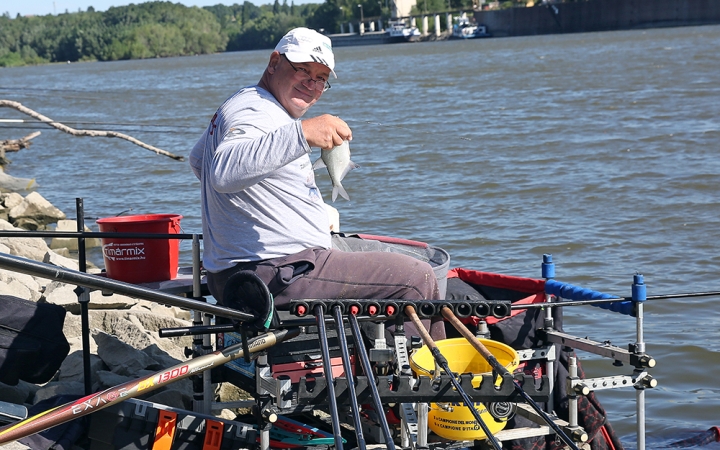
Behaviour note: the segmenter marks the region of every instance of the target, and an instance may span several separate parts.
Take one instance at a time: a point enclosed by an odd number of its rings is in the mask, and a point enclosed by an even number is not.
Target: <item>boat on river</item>
[[[474,18],[472,20],[468,18],[466,13],[463,12],[462,15],[457,17],[453,26],[451,37],[453,39],[469,39],[485,37],[490,37],[491,35],[488,31],[486,26],[475,23]]]
[[[417,27],[407,25],[404,19],[390,20],[386,29],[386,43],[411,42],[415,42],[419,41],[421,37],[421,33]]]
[[[637,450],[645,450],[645,392],[658,385],[650,373],[656,362],[645,350],[643,324],[646,290],[642,274],[633,275],[631,296],[611,295],[556,280],[552,255],[544,255],[538,279],[459,268],[450,269],[450,255],[440,248],[417,241],[366,235],[335,236],[332,247],[345,251],[386,251],[406,254],[431,265],[440,287],[442,300],[364,299],[295,299],[277,315],[278,325],[268,330],[246,329],[239,324],[256,319],[254,315],[199,300],[208,293],[197,250],[190,271],[179,269],[173,280],[136,284],[108,278],[0,253],[0,268],[101,291],[105,294],[117,293],[194,311],[195,319],[191,327],[160,329],[160,337],[216,335],[216,352],[208,353],[203,339],[196,339],[192,359],[0,428],[0,445],[84,415],[90,415],[87,434],[92,448],[137,450],[159,447],[147,444],[161,440],[184,442],[218,442],[213,448],[308,448],[356,448],[367,444],[406,449],[505,448],[550,449],[555,441],[562,441],[573,450],[592,442],[592,449],[623,449],[609,424],[613,421],[594,394],[599,390],[624,388],[636,397]],[[605,309],[637,331],[627,348],[563,332],[563,310],[569,306]],[[198,408],[207,411],[251,406],[257,413],[230,420],[135,399],[138,395],[196,374],[205,381],[194,384]],[[242,404],[216,405],[204,388],[218,382],[232,383],[252,396]],[[420,319],[444,318],[447,332],[458,332],[442,341],[409,333],[408,321],[421,328]],[[608,373],[592,375],[582,371],[577,352],[585,352],[606,359]],[[192,239],[194,248],[199,248],[199,235],[161,234],[139,237],[131,233],[136,248],[155,237],[162,239]],[[257,286],[239,291],[258,301],[269,301],[270,294],[261,282],[251,277],[241,280]],[[79,240],[93,238],[96,232],[67,233]],[[138,257],[127,263],[158,264]],[[121,232],[104,239],[129,238]],[[386,334],[385,324],[394,323],[395,330]],[[209,315],[216,317],[211,325],[201,319]],[[83,322],[83,334],[90,334],[89,324]]]

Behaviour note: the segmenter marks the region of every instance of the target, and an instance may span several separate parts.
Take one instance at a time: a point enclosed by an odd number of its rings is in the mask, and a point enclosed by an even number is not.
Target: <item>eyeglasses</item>
[[[283,56],[293,69],[295,72],[295,77],[300,81],[311,88],[323,92],[330,90],[331,86],[329,82],[321,79],[317,80],[312,79],[311,75],[305,68],[299,67],[294,66],[284,53]]]

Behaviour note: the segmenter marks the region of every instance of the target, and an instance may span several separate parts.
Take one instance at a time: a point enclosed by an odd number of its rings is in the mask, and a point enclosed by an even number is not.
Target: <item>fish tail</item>
[[[349,201],[350,200],[349,196],[344,188],[341,184],[338,184],[333,186],[332,195],[332,201],[334,202],[339,194],[341,196],[345,199]]]

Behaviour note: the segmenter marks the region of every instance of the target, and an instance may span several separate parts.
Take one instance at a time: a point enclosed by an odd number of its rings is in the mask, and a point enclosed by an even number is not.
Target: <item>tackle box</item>
[[[241,448],[256,444],[258,432],[249,424],[227,420],[137,399],[130,399],[100,410],[91,415],[88,437],[90,441],[90,450],[227,450]]]

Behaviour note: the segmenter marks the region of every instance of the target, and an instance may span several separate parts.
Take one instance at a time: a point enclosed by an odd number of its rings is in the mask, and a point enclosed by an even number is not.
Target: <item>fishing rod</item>
[[[341,305],[336,305],[332,307],[337,330],[338,340],[345,374],[347,383],[354,423],[356,437],[359,450],[366,450],[366,445],[361,420],[361,412],[357,401],[357,397],[355,385],[355,380],[352,371],[352,367],[345,332]]]
[[[147,134],[157,134],[175,132],[177,131],[172,130],[151,130],[139,128],[124,128],[124,127],[115,131],[122,132],[141,132]],[[4,125],[0,119],[0,128],[4,129],[15,130],[28,130],[26,131],[37,130],[41,127],[26,126],[20,125]],[[63,122],[41,122],[49,125],[55,124],[64,125],[69,122],[61,123]],[[190,133],[185,127],[184,131]],[[74,124],[72,121],[68,123]],[[197,134],[195,132],[191,132],[194,134]],[[151,124],[146,126],[152,126]]]
[[[183,362],[140,379],[131,380],[105,390],[53,408],[14,424],[8,425],[0,429],[0,445],[17,440],[92,413],[124,401],[152,391],[191,376],[197,373],[226,363],[244,356],[243,343],[238,343],[232,346]],[[284,330],[277,330],[263,334],[248,340],[247,347],[250,353],[261,351],[285,340],[292,339],[300,334],[299,328]]]
[[[100,276],[77,271],[0,252],[0,267],[17,272],[93,289],[110,291],[116,293],[191,310],[204,312],[210,314],[243,321],[252,321],[258,319],[253,315],[230,308],[198,301],[129,283],[119,281]]]
[[[379,393],[377,386],[377,381],[373,373],[371,365],[361,333],[357,317],[351,311],[348,315],[348,321],[351,327],[355,344],[357,347],[357,353],[359,357],[361,365],[368,379],[368,383],[372,399],[381,429],[385,437],[387,450],[392,450],[396,449]]]
[[[510,374],[507,368],[500,364],[497,360],[487,349],[467,328],[455,315],[450,308],[442,307],[441,312],[442,316],[452,324],[463,336],[483,357],[491,366],[493,370],[502,375],[506,375]],[[513,385],[515,390],[542,418],[569,447],[574,450],[579,450],[579,448],[532,398],[525,392],[517,381],[513,379]],[[583,442],[587,440],[587,434],[582,434]]]
[[[324,373],[327,387],[327,394],[336,450],[343,450],[343,446],[337,403],[337,399],[335,395],[334,376],[333,378],[332,368],[328,345],[324,314],[322,305],[319,304],[315,306],[314,312],[316,320]]]
[[[439,349],[425,328],[412,305],[408,304],[404,308],[405,313],[411,320],[417,329],[436,362],[445,372],[449,377],[456,390],[461,396],[466,406],[470,411],[492,445],[497,450],[502,450],[502,445],[492,433],[480,414],[475,407],[473,402],[458,381],[453,373],[450,369],[447,359],[441,353]],[[574,450],[580,450],[576,446]]]
[[[172,125],[153,124],[133,123],[109,122],[85,121],[79,121],[67,120],[69,121],[53,120],[21,119],[0,119],[0,124],[65,124],[88,125],[103,125],[122,126],[151,127],[175,129],[182,129],[187,130],[189,126],[181,126],[176,124]]]
[[[577,300],[554,302],[543,302],[519,305],[512,305],[510,309],[518,310],[559,306],[558,307],[592,305],[599,304],[620,302],[633,301],[633,297],[615,297],[613,298],[594,299],[584,300]],[[720,296],[720,291],[707,291],[709,292],[684,293],[647,296],[645,300],[665,300],[685,298]]]
[[[435,135],[437,133],[430,131],[417,130],[401,125],[389,124],[371,121],[352,118],[344,119],[347,123],[360,123],[368,125],[373,125],[385,128],[393,128],[410,131],[413,134],[431,134]],[[456,136],[458,140],[472,141],[472,139],[467,137],[461,136]]]

